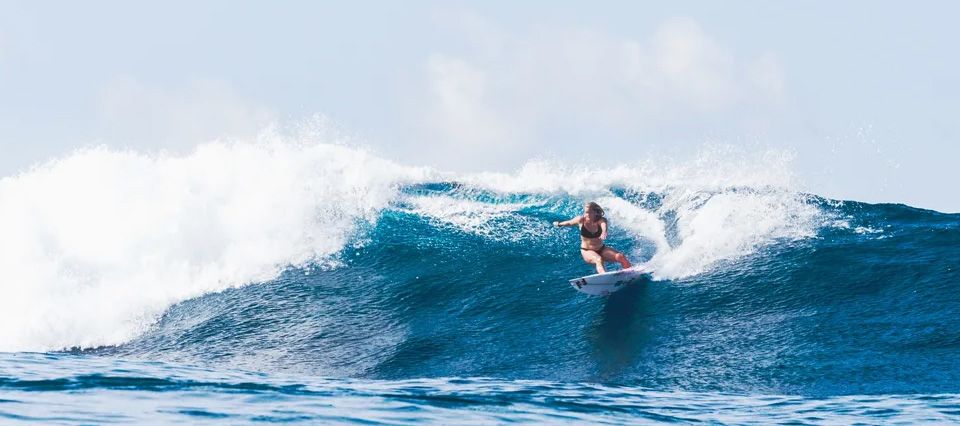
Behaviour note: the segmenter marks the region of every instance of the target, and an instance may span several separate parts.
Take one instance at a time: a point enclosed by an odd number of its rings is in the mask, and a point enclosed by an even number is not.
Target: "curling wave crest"
[[[812,197],[798,192],[789,168],[790,156],[775,152],[748,153],[710,147],[692,162],[639,161],[601,169],[534,160],[515,172],[459,174],[405,166],[378,157],[363,149],[334,144],[294,141],[268,135],[249,143],[208,143],[186,156],[154,155],[101,148],[80,151],[0,181],[0,270],[0,351],[33,351],[120,345],[143,333],[172,305],[191,298],[247,284],[269,282],[292,266],[338,267],[338,254],[351,243],[378,244],[364,236],[388,210],[427,218],[434,227],[454,229],[491,242],[506,239],[528,243],[525,249],[534,252],[557,245],[557,231],[548,226],[551,220],[577,214],[585,200],[595,200],[604,206],[623,247],[661,280],[687,277],[757,252],[776,241],[810,238],[825,224],[838,222]],[[481,251],[464,256],[486,256]]]

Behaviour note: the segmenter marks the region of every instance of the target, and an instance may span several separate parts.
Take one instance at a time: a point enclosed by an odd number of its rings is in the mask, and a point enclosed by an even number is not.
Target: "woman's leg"
[[[601,254],[603,260],[613,262],[619,262],[622,268],[630,268],[632,265],[630,261],[620,252],[610,247],[604,247]]]
[[[587,250],[581,249],[581,254],[585,262],[596,265],[597,273],[605,273],[606,271],[603,263],[603,259],[600,254],[592,250]]]

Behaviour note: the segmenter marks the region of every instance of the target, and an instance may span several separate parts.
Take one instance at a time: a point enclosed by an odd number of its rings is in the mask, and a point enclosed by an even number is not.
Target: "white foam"
[[[808,202],[801,196],[795,193],[771,190],[762,192],[725,192],[707,196],[705,201],[691,197],[687,194],[671,195],[666,204],[676,206],[676,230],[679,243],[668,249],[658,252],[647,265],[658,279],[673,279],[686,277],[704,272],[724,260],[732,260],[751,254],[776,241],[795,240],[814,236],[821,221],[821,210]]]
[[[795,190],[787,153],[732,152],[725,148],[709,148],[692,162],[647,159],[604,169],[540,161],[530,162],[516,173],[444,174],[403,166],[375,157],[363,149],[285,138],[270,131],[251,143],[210,143],[183,157],[94,149],[75,153],[17,176],[0,179],[0,312],[0,351],[45,350],[120,344],[138,335],[172,304],[211,292],[274,278],[286,267],[327,259],[346,245],[356,221],[376,222],[381,210],[397,201],[399,184],[450,179],[495,192],[540,194],[521,203],[493,203],[445,194],[404,197],[411,212],[486,238],[504,238],[490,231],[500,220],[510,220],[522,209],[559,200],[554,195],[596,200],[606,207],[616,233],[624,231],[639,241],[652,242],[656,252],[646,266],[659,278],[681,278],[706,271],[723,261],[757,252],[772,241],[814,236],[822,213]],[[546,221],[510,232],[508,238],[541,239],[553,236]],[[663,199],[644,207],[613,194],[613,187],[640,194],[656,194]]]
[[[411,207],[410,212],[430,219],[433,223],[443,226],[451,226],[461,231],[482,237],[492,241],[508,241],[512,242],[540,240],[554,229],[549,221],[533,221],[522,219],[517,215],[521,210],[538,205],[538,200],[520,203],[499,203],[495,204],[441,195],[425,197],[427,196],[410,197],[405,200]],[[508,226],[511,232],[503,232],[504,226]]]
[[[649,159],[607,168],[574,166],[548,161],[530,162],[515,173],[482,173],[464,178],[470,184],[500,192],[517,193],[565,193],[586,201],[597,200],[605,208],[613,226],[622,228],[639,240],[652,241],[657,251],[645,266],[659,279],[677,279],[703,273],[725,260],[732,260],[757,252],[775,241],[794,240],[813,236],[826,219],[823,211],[799,192],[799,186],[790,166],[793,156],[790,152],[771,150],[752,151],[726,146],[708,145],[693,161],[678,161],[670,159]],[[660,205],[648,210],[613,195],[609,188],[621,188],[643,194],[656,194],[662,197]]]
[[[465,199],[456,198],[448,196],[418,196],[410,197],[406,200],[411,206],[410,212],[429,218],[438,223],[451,226],[465,232],[490,238],[495,238],[499,235],[507,235],[513,238],[517,238],[519,234],[515,231],[507,234],[498,233],[490,224],[499,219],[508,219],[517,211],[528,206],[528,204],[516,203],[491,204]]]
[[[863,226],[859,226],[854,229],[855,233],[863,235],[864,234],[873,234],[885,232],[881,229],[879,229],[868,227]]]
[[[403,167],[375,157],[363,150],[337,145],[285,140],[274,133],[267,133],[254,143],[209,143],[184,158],[123,152],[103,148],[80,151],[22,174],[0,180],[0,270],[4,271],[0,289],[0,351],[33,351],[118,344],[135,337],[173,303],[211,292],[275,277],[285,267],[322,259],[341,249],[350,236],[354,221],[372,221],[395,195],[399,182],[423,180],[427,171]]]
[[[735,187],[762,188],[801,189],[792,169],[793,153],[788,151],[768,150],[753,151],[724,145],[706,145],[692,160],[642,157],[631,159],[628,153],[618,157],[618,164],[611,166],[588,166],[548,160],[535,160],[527,163],[514,173],[488,172],[471,174],[460,177],[464,182],[477,187],[505,193],[563,193],[581,196],[607,193],[610,187],[624,187],[646,192],[662,192],[676,188],[694,191],[720,191]]]
[[[646,239],[652,241],[657,252],[661,253],[671,249],[666,236],[665,224],[655,211],[646,210],[618,197],[606,196],[595,200],[605,208],[605,216],[610,220],[612,225],[625,228],[635,239]],[[635,259],[644,253],[637,252],[628,257]]]

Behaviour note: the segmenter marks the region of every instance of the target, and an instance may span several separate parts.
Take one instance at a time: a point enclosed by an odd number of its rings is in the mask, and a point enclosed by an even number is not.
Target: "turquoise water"
[[[472,175],[456,179],[413,171],[345,150],[372,166],[359,171],[319,162],[328,152],[296,151],[294,161],[278,151],[257,152],[264,169],[294,169],[278,182],[248,167],[211,173],[198,158],[164,160],[106,152],[82,153],[63,164],[0,182],[0,215],[6,223],[4,299],[0,345],[0,418],[8,422],[80,424],[123,422],[181,422],[192,423],[282,422],[407,423],[590,422],[851,423],[960,421],[960,271],[960,217],[901,205],[835,201],[788,188],[749,183],[648,185],[631,183],[631,168],[588,188],[566,188],[549,172],[512,176]],[[578,213],[588,198],[606,207],[612,228],[608,242],[653,273],[610,297],[588,297],[571,289],[566,280],[593,272],[579,257],[577,231],[549,226]],[[69,161],[103,170],[100,185],[70,188]],[[223,148],[234,162],[244,162],[240,148]],[[123,173],[131,162],[140,164],[135,179]],[[73,205],[71,191],[88,192]]]

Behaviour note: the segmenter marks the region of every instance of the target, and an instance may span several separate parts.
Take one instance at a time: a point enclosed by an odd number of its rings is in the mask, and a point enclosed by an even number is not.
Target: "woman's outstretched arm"
[[[581,222],[582,216],[577,216],[569,220],[560,222],[554,222],[554,226],[560,227],[565,226],[573,226],[577,225]]]

